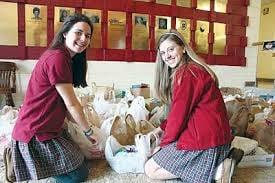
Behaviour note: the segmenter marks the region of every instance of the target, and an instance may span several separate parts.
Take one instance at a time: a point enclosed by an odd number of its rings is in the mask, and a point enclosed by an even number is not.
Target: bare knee
[[[177,177],[160,166],[151,158],[151,159],[147,161],[144,168],[145,172],[145,173],[148,177],[152,179],[165,180],[173,179],[177,178],[179,177]]]

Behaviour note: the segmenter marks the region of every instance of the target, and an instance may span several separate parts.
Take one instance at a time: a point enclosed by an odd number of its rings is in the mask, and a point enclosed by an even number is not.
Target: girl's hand
[[[86,136],[89,141],[95,146],[98,146],[99,141],[97,137],[98,136],[96,136],[93,134],[89,136]]]
[[[91,158],[94,159],[104,159],[105,157],[105,155],[104,150],[100,149],[99,145],[99,141],[97,137],[98,136],[92,135],[88,136],[87,135],[88,140],[93,144],[88,148],[88,150],[91,154]]]
[[[91,126],[90,126],[88,130],[84,131],[83,132],[89,141],[91,141],[91,143],[97,145],[99,142],[97,135],[96,137],[93,130]]]
[[[104,159],[105,157],[104,149],[101,149],[99,146],[99,142],[96,136],[92,136],[92,135],[88,137],[87,137],[92,143],[92,144],[89,148],[88,146],[88,150],[91,154],[91,158],[94,159]]]
[[[91,159],[104,159],[105,157],[105,155],[104,150],[100,150],[97,148],[92,147],[88,148],[88,149],[91,154]]]

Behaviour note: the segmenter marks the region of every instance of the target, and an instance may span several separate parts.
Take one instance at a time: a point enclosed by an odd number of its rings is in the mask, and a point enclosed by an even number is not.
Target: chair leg
[[[13,102],[12,94],[10,93],[8,93],[5,95],[6,99],[6,105],[10,106],[15,107],[14,100]]]

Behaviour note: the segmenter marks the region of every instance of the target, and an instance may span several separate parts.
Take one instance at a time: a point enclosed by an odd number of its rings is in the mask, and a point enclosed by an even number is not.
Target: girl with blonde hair
[[[149,159],[145,166],[145,172],[151,179],[169,179],[180,178],[183,182],[202,183],[208,183],[212,182],[217,166],[228,156],[232,139],[229,123],[223,98],[218,87],[218,79],[212,70],[206,65],[202,59],[198,57],[192,49],[185,41],[181,34],[174,30],[170,30],[170,32],[166,33],[160,37],[157,49],[155,85],[155,90],[156,94],[164,104],[168,106],[169,110],[166,120],[162,122],[161,126],[155,130],[155,133],[162,134],[161,145],[161,149]],[[231,161],[228,161],[226,169],[230,170],[230,165]]]

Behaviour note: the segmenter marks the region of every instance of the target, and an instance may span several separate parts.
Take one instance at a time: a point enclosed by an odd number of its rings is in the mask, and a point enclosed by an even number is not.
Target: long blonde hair
[[[185,52],[183,56],[183,61],[181,62],[187,62],[191,60],[195,63],[203,67],[211,76],[215,82],[218,87],[218,79],[214,72],[207,65],[202,58],[200,58],[186,42],[182,35],[174,29],[171,29],[170,31],[166,33],[161,36],[158,42],[157,51],[156,61],[155,78],[154,89],[155,87],[155,92],[158,98],[164,103],[168,105],[171,103],[172,97],[172,90],[173,76],[176,70],[169,67],[164,62],[161,57],[159,52],[159,48],[160,44],[166,40],[170,40],[176,43],[176,44],[185,48]]]

